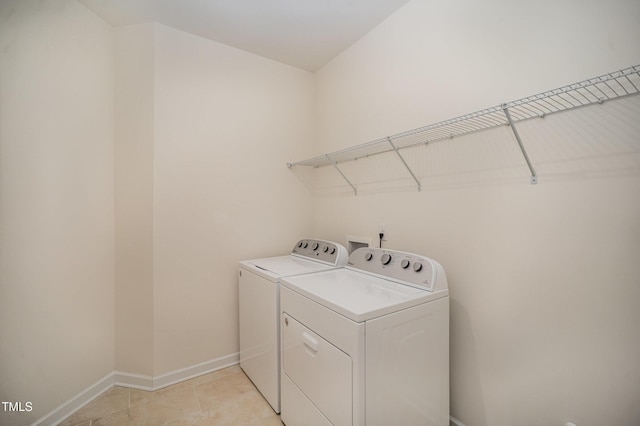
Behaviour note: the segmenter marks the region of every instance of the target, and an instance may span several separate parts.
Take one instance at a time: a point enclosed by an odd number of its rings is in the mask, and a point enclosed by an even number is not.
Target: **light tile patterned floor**
[[[152,392],[115,386],[65,420],[60,426],[160,425],[213,425],[282,426],[280,419],[238,366],[233,366]]]

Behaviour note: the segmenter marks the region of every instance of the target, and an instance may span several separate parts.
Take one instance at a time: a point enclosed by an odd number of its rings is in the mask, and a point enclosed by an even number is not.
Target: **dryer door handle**
[[[311,350],[311,351],[316,352],[318,351],[318,340],[306,332],[303,332],[303,342],[305,346]]]

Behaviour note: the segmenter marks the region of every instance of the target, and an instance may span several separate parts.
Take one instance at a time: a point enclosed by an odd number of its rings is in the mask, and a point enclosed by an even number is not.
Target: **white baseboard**
[[[31,425],[34,426],[43,426],[56,425],[60,423],[65,419],[87,404],[95,399],[114,385],[114,374],[110,373],[102,379],[90,386],[80,393],[46,415]]]
[[[152,376],[142,375],[131,373],[116,371],[114,373],[114,385],[143,390],[148,391],[153,391],[153,383],[154,379]]]
[[[178,370],[164,374],[153,379],[153,390],[155,390],[175,384],[195,377],[235,365],[239,363],[239,353],[235,353],[230,355],[219,358]]]
[[[450,426],[465,426],[463,423],[454,417],[452,416],[450,416]]]
[[[164,374],[156,377],[116,371],[111,373],[86,389],[34,423],[32,426],[44,426],[57,425],[115,385],[120,386],[150,391],[154,391],[198,376],[219,370],[239,363],[239,352],[223,357]]]
[[[115,373],[115,385],[149,391],[154,391],[186,380],[231,366],[239,363],[239,352],[233,354],[177,370],[155,377],[148,376],[116,371]]]

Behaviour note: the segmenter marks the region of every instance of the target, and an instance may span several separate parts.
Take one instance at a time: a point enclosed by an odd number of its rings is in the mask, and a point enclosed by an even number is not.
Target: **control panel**
[[[336,266],[344,264],[348,255],[345,247],[339,244],[323,240],[305,239],[298,241],[294,247],[291,254],[316,260],[319,260]]]
[[[374,248],[359,248],[351,253],[347,266],[390,279],[428,290],[433,291],[436,278],[436,274],[439,264],[431,259],[419,255],[393,250]]]

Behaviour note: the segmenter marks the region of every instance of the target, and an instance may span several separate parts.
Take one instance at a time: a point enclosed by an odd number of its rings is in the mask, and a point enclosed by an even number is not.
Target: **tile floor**
[[[281,421],[244,373],[237,365],[201,376],[152,392],[115,386],[75,413],[63,422],[59,426],[156,425],[213,425],[282,426]]]

